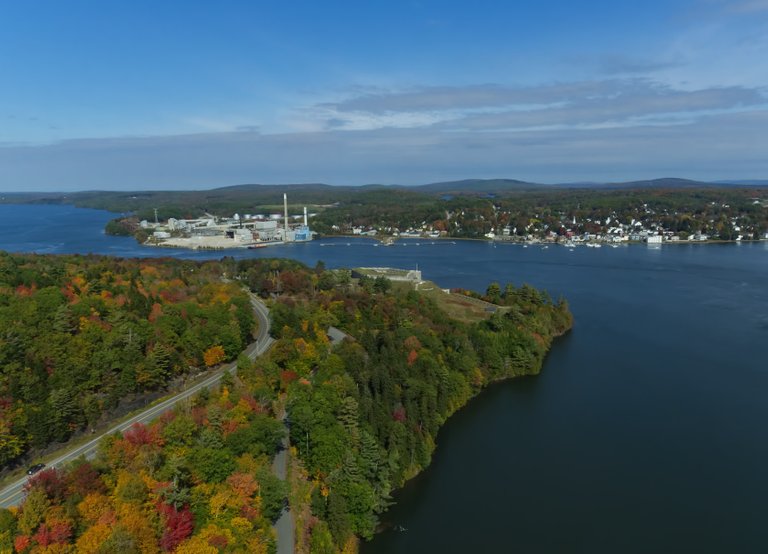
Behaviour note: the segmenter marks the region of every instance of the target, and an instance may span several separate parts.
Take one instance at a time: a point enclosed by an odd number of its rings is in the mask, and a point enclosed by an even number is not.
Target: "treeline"
[[[686,236],[697,231],[726,240],[735,239],[738,234],[761,236],[768,228],[768,210],[762,204],[768,202],[768,190],[761,188],[710,187],[703,189],[662,189],[598,190],[581,189],[523,194],[493,201],[497,207],[496,227],[509,225],[517,229],[518,234],[548,230],[558,231],[563,226],[579,233],[588,232],[597,233],[605,231],[607,217],[628,225],[633,220],[645,223],[658,223],[666,230]]]
[[[143,230],[137,234],[131,218],[151,220],[157,207],[161,218],[196,218],[208,213],[224,216],[270,212],[280,200],[282,193],[287,193],[293,207],[307,206],[318,215],[311,220],[311,228],[323,234],[350,234],[353,227],[374,228],[383,233],[411,228],[441,231],[452,237],[476,238],[508,226],[518,235],[541,235],[567,228],[578,234],[605,232],[607,216],[628,226],[632,219],[658,225],[683,237],[699,232],[724,240],[760,237],[768,230],[768,187],[741,187],[690,182],[682,188],[670,180],[667,186],[662,179],[657,186],[647,187],[641,182],[632,187],[592,188],[550,187],[505,180],[470,182],[445,183],[420,187],[370,186],[341,187],[316,184],[298,185],[244,185],[203,191],[81,192],[65,196],[48,193],[13,194],[5,201],[18,202],[67,203],[133,215],[108,224],[108,233],[133,234],[142,244],[148,236]]]
[[[105,233],[109,235],[118,236],[133,236],[139,228],[139,221],[134,217],[123,217],[121,218],[113,219],[108,222],[105,227]]]
[[[324,201],[324,205],[311,208],[318,213],[311,221],[312,229],[324,235],[349,234],[354,227],[373,228],[384,234],[411,229],[443,232],[447,236],[461,238],[481,238],[490,231],[500,234],[503,227],[510,227],[516,235],[543,235],[549,232],[601,233],[607,230],[607,218],[628,225],[633,221],[659,226],[684,237],[699,232],[724,240],[731,240],[742,234],[745,238],[760,237],[768,230],[768,189],[755,187],[716,187],[681,189],[534,189],[446,194],[399,187],[318,187],[297,187],[291,201],[295,205]],[[260,213],[259,199],[268,199],[272,205],[282,189],[275,187],[265,190],[235,189],[219,189],[216,194],[188,193],[175,204],[162,193],[126,198],[127,193],[101,193],[94,197],[78,196],[77,205],[123,211],[132,205],[138,218],[151,218],[149,198],[161,203],[161,217],[198,217],[206,212],[228,217],[236,213]],[[134,235],[142,244],[147,238],[147,232],[137,227],[137,216],[117,218],[108,223],[106,229],[111,234]],[[198,203],[187,203],[193,197]]]
[[[128,260],[96,256],[14,255],[0,252],[0,465],[7,466],[24,455],[31,448],[41,448],[53,441],[63,441],[79,430],[94,426],[127,395],[161,389],[174,379],[201,368],[235,358],[251,340],[254,318],[248,296],[239,284],[221,282],[222,268],[219,263],[201,264],[169,260]]]
[[[227,377],[220,391],[200,393],[194,400],[166,414],[150,425],[136,424],[125,432],[103,440],[94,461],[81,460],[64,469],[45,469],[28,480],[26,500],[19,509],[0,509],[0,552],[16,552],[22,554],[151,554],[165,552],[192,554],[227,552],[265,554],[275,552],[275,539],[271,526],[286,502],[286,484],[272,474],[270,462],[284,435],[283,425],[275,419],[267,406],[249,394],[245,386]]]
[[[264,262],[241,261],[237,269],[261,294],[274,295],[277,288],[283,290],[271,307],[272,329],[278,340],[261,371],[261,381],[267,389],[286,391],[291,444],[305,465],[313,488],[310,496],[311,514],[298,534],[305,537],[308,552],[338,552],[357,537],[371,538],[376,528],[379,516],[390,504],[390,492],[429,464],[438,430],[444,421],[490,381],[537,373],[553,338],[569,330],[572,320],[565,301],[553,302],[546,294],[528,286],[491,286],[486,297],[504,307],[486,320],[471,325],[451,320],[428,298],[415,291],[393,290],[385,279],[351,280],[348,271],[288,267],[276,261]],[[334,346],[327,335],[332,325],[349,337]]]
[[[225,376],[220,392],[204,392],[148,426],[138,426],[103,441],[96,459],[66,468],[45,470],[30,480],[27,498],[19,509],[0,510],[0,550],[14,548],[18,552],[155,553],[275,552],[275,540],[270,527],[285,503],[287,488],[269,469],[286,431],[275,406],[285,406],[292,452],[304,465],[290,473],[301,485],[290,492],[298,552],[320,554],[355,551],[357,537],[371,538],[380,515],[391,504],[390,493],[429,464],[438,431],[447,418],[491,381],[538,372],[553,338],[569,329],[572,322],[567,305],[529,286],[490,285],[483,298],[500,306],[494,315],[472,324],[451,320],[431,298],[380,278],[352,279],[350,271],[307,267],[291,260],[223,260],[213,265],[179,264],[178,268],[212,276],[224,273],[245,283],[269,302],[275,346],[255,364],[241,355],[236,377]],[[215,291],[228,291],[227,304],[234,306],[238,285],[228,290],[216,283]],[[142,270],[137,278],[148,292],[152,285],[142,280]],[[149,324],[153,331],[161,326],[159,317]],[[177,266],[160,264],[163,271],[173,272]],[[135,262],[144,271],[155,263]],[[97,258],[96,263],[130,263]],[[72,258],[82,266],[88,258]]]
[[[564,233],[567,228],[579,234],[586,232],[601,233],[607,229],[606,218],[628,225],[634,220],[649,224],[658,224],[666,230],[687,235],[700,232],[725,240],[735,239],[740,233],[748,238],[761,237],[768,229],[768,210],[763,205],[768,199],[768,190],[757,188],[735,188],[724,187],[700,189],[641,189],[619,190],[569,189],[518,192],[495,195],[429,196],[413,193],[407,198],[395,192],[380,201],[378,195],[362,195],[319,214],[312,222],[312,227],[323,234],[350,233],[353,227],[374,228],[384,232],[393,228],[403,231],[409,228],[441,231],[452,237],[479,238],[492,230],[499,235],[507,225],[517,235],[542,235],[549,231]]]

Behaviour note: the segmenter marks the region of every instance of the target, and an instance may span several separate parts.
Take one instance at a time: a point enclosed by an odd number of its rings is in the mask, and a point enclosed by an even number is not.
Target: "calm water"
[[[466,242],[409,241],[386,249],[366,240],[327,239],[312,243],[252,251],[226,252],[240,257],[289,256],[313,265],[320,258],[330,267],[364,265],[417,266],[444,287],[484,288],[489,281],[527,282],[568,298],[577,321],[573,332],[556,343],[539,377],[494,385],[453,417],[442,430],[432,466],[396,495],[397,503],[384,518],[407,531],[385,531],[363,547],[363,553],[568,552],[592,553],[659,552],[768,552],[768,281],[768,244],[601,248],[541,248]],[[0,249],[19,251],[100,253],[124,256],[220,257],[224,254],[140,248],[132,239],[107,238],[100,232],[110,213],[53,206],[0,206]]]

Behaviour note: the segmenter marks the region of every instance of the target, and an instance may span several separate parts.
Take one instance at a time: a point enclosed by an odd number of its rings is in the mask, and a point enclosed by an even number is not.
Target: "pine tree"
[[[78,410],[74,400],[72,391],[68,389],[58,389],[51,392],[49,399],[51,409],[51,413],[53,417],[51,433],[56,440],[65,440],[71,433],[71,425],[77,425],[78,421]]]
[[[357,401],[351,396],[347,396],[342,401],[339,416],[339,420],[349,435],[353,447],[357,447],[360,442],[358,405]]]

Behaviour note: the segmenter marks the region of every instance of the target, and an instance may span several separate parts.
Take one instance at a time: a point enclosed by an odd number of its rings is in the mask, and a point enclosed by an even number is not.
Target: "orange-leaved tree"
[[[205,361],[206,366],[211,367],[217,365],[225,360],[225,351],[221,345],[214,345],[206,350],[203,355],[204,363]]]

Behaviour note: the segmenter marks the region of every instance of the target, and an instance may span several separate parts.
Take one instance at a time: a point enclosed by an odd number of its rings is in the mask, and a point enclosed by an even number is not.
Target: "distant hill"
[[[408,188],[426,194],[461,194],[484,195],[502,195],[517,192],[537,192],[562,189],[591,189],[602,190],[631,189],[671,189],[675,190],[688,189],[716,188],[726,186],[768,186],[768,180],[730,181],[711,182],[679,178],[668,177],[663,178],[622,182],[596,182],[592,181],[559,183],[549,185],[512,179],[468,179],[456,181],[440,182],[417,186]]]
[[[658,178],[660,179],[643,180],[624,182],[608,183],[600,185],[596,188],[615,189],[689,189],[714,188],[722,186],[714,183],[680,178]]]
[[[518,192],[536,190],[548,187],[546,185],[511,179],[468,179],[456,181],[440,182],[410,187],[419,192],[430,194],[502,194],[512,192]]]
[[[680,178],[661,178],[657,179],[613,183],[597,184],[584,188],[622,189],[690,189],[734,187],[753,186],[768,186],[768,180],[728,180],[708,182],[710,181],[691,180]]]
[[[754,179],[752,180],[728,180],[716,181],[713,183],[720,185],[726,185],[749,186],[759,186],[763,187],[768,186],[768,179]]]
[[[588,181],[581,181],[575,182],[560,183],[553,185],[549,185],[553,188],[564,188],[568,189],[575,188],[595,188],[604,186],[606,183],[602,182]]]
[[[753,180],[708,182],[677,178],[658,179],[603,183],[595,182],[578,182],[554,184],[542,184],[513,179],[470,179],[406,186],[387,184],[369,184],[357,186],[339,186],[320,183],[286,184],[242,184],[204,190],[172,191],[165,190],[137,191],[88,191],[60,193],[0,193],[0,203],[25,203],[70,204],[122,213],[133,212],[143,218],[154,218],[154,208],[158,209],[160,218],[177,217],[195,217],[202,213],[274,213],[282,211],[282,194],[287,193],[290,213],[300,213],[302,206],[310,206],[317,211],[341,205],[380,205],[422,206],[434,204],[435,199],[443,197],[468,196],[479,198],[502,197],[511,195],[563,193],[576,190],[602,192],[621,191],[711,189],[721,188],[768,187],[768,180]]]

